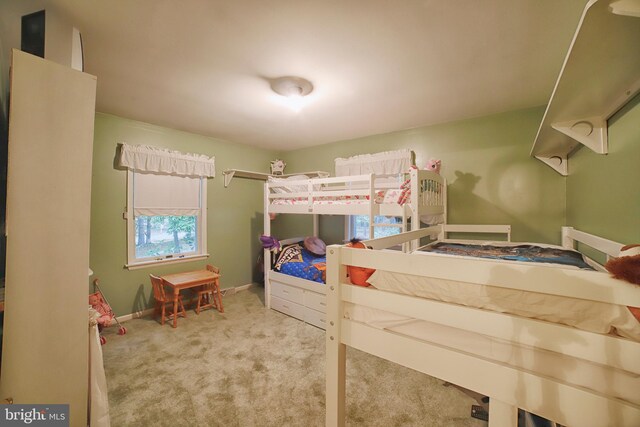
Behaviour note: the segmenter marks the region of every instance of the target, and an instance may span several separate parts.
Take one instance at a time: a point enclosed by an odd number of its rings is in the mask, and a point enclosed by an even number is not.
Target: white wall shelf
[[[640,91],[640,17],[640,1],[636,0],[590,0],[586,6],[562,67],[531,151],[531,155],[542,161],[564,176],[569,175],[568,160],[572,153],[583,145],[600,154],[608,153],[607,120]]]
[[[266,181],[270,177],[286,178],[287,177],[301,175],[305,175],[311,178],[316,177],[328,177],[330,173],[322,171],[303,172],[292,174],[275,175],[271,174],[237,169],[227,169],[223,171],[225,189],[230,184],[231,180],[235,177],[249,179]]]

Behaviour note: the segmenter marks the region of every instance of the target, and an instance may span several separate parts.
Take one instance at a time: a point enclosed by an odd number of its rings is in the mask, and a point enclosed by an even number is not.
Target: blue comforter
[[[275,270],[285,274],[325,284],[326,257],[320,257],[313,254],[298,244],[285,246],[279,254],[274,267]]]
[[[479,245],[471,244],[449,243],[442,242],[420,249],[425,251],[446,254],[464,256],[525,262],[531,262],[548,263],[573,266],[583,269],[593,270],[593,268],[586,263],[580,253],[573,251],[564,249],[544,247],[523,244],[519,245],[507,246]]]

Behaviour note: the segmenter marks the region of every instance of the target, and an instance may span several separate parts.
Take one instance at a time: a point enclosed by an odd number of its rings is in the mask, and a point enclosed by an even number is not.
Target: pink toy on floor
[[[110,306],[108,305],[99,292],[97,292],[89,295],[89,303],[101,316],[97,320],[98,324],[102,327],[109,326],[111,322],[114,317],[114,314]]]
[[[111,325],[112,321],[115,321],[118,325],[118,335],[124,335],[127,331],[125,327],[121,325],[99,287],[98,283],[98,279],[94,279],[94,288],[95,292],[89,295],[88,299],[90,306],[101,316],[96,321],[98,326],[98,330],[101,332],[103,328]],[[100,334],[100,341],[103,346],[106,342],[106,338]]]

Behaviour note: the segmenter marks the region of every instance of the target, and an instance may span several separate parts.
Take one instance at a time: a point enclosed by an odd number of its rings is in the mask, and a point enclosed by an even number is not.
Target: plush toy
[[[104,326],[109,326],[113,317],[111,309],[98,292],[89,295],[89,305],[97,311],[100,316],[96,320],[99,326],[100,331]]]
[[[322,257],[326,255],[326,245],[324,241],[317,237],[313,236],[311,237],[307,237],[304,239],[303,246],[312,254],[317,256]]]
[[[375,269],[353,266],[347,265],[347,273],[349,277],[352,284],[365,287],[371,286],[367,281],[371,275],[375,272]],[[366,249],[370,249],[363,243],[357,239],[352,239],[347,246],[348,247]]]
[[[441,165],[441,160],[437,159],[430,159],[427,164],[425,168],[426,170],[430,170],[439,174],[440,173]]]
[[[636,244],[634,245],[628,245],[621,248],[619,256],[611,259],[605,264],[605,268],[612,274],[614,278],[620,279],[640,286],[640,244]]]
[[[264,249],[267,249],[273,252],[279,252],[281,248],[281,244],[280,244],[279,240],[274,237],[265,235],[261,235],[260,237],[260,241]]]
[[[284,170],[286,166],[286,164],[283,160],[277,159],[275,160],[270,162],[271,170],[271,174],[274,175],[283,175]]]

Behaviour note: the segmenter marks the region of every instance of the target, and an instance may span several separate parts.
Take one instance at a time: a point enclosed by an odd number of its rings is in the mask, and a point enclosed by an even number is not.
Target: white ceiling
[[[265,148],[286,150],[545,104],[549,97],[586,0],[128,0],[50,0],[51,5],[69,15],[84,37],[85,71],[98,76],[97,111]],[[299,113],[290,109],[269,88],[269,79],[287,75],[301,76],[311,81],[315,88]]]

